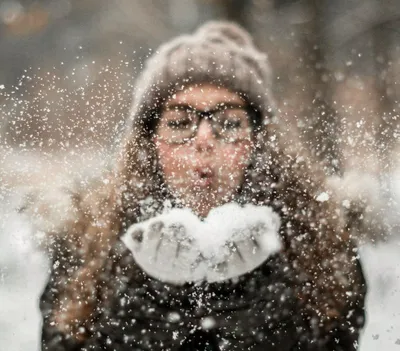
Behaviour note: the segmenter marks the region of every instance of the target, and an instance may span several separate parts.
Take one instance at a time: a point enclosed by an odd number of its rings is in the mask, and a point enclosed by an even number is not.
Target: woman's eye
[[[189,119],[183,119],[181,120],[171,120],[167,122],[167,126],[172,129],[187,129],[190,127],[191,123]]]
[[[223,127],[226,129],[237,129],[241,127],[241,121],[239,120],[225,120],[223,124]]]

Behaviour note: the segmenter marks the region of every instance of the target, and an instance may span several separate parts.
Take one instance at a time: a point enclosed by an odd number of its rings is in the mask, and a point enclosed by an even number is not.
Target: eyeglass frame
[[[214,137],[218,140],[221,140],[225,143],[231,143],[231,144],[239,142],[246,140],[251,140],[252,136],[240,138],[230,142],[223,139],[215,129],[214,120],[212,116],[219,112],[230,109],[238,109],[242,110],[246,112],[249,123],[249,129],[254,132],[256,123],[257,113],[254,109],[249,106],[238,104],[233,104],[222,103],[217,105],[213,109],[199,110],[189,105],[183,104],[179,104],[171,106],[157,114],[159,121],[164,111],[171,111],[175,110],[184,111],[189,111],[195,114],[198,118],[197,122],[190,136],[181,141],[172,142],[167,140],[167,138],[163,138],[158,135],[159,140],[171,145],[181,145],[189,143],[194,140],[198,132],[200,124],[203,119],[210,121],[210,123]]]

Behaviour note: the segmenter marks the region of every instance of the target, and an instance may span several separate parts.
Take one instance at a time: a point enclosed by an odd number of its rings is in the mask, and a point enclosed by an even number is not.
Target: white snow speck
[[[342,201],[342,206],[347,209],[350,209],[351,205],[350,201],[347,199],[346,199]]]
[[[323,192],[319,194],[316,198],[317,201],[320,202],[324,202],[328,201],[330,197],[328,193],[327,192]]]
[[[168,322],[169,321],[171,323],[176,323],[180,321],[181,317],[178,312],[172,312],[167,315]]]
[[[203,318],[201,322],[201,326],[203,330],[209,330],[214,328],[216,324],[216,322],[214,318],[210,316]]]

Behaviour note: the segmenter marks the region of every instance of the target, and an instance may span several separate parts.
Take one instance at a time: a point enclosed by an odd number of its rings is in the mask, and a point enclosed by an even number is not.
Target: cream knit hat
[[[256,48],[249,33],[234,23],[224,22],[210,22],[205,24],[192,34],[180,36],[162,45],[146,63],[145,67],[136,84],[128,129],[134,128],[138,131],[143,131],[151,120],[152,115],[172,93],[190,85],[205,82],[225,87],[235,92],[241,93],[260,114],[264,123],[271,123],[275,106],[271,93],[271,70],[266,55]]]

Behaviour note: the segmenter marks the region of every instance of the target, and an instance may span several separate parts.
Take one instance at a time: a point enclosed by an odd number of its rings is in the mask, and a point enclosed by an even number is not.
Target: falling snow
[[[39,300],[61,270],[75,275],[74,264],[82,261],[91,274],[113,272],[88,293],[88,307],[94,295],[104,297],[107,283],[123,294],[110,297],[111,310],[94,317],[96,336],[88,341],[113,347],[115,329],[124,343],[153,342],[152,327],[140,324],[148,318],[164,336],[154,341],[162,349],[167,342],[186,343],[190,335],[212,334],[216,329],[239,333],[250,342],[270,342],[259,323],[269,331],[284,319],[299,322],[298,295],[320,298],[320,286],[339,281],[349,302],[359,295],[357,274],[343,262],[360,262],[367,282],[366,322],[359,339],[353,341],[360,351],[400,350],[400,169],[397,124],[399,52],[395,31],[386,37],[383,33],[396,21],[388,20],[388,28],[374,18],[375,2],[371,0],[336,19],[331,10],[311,15],[298,4],[275,5],[281,26],[261,1],[242,2],[249,11],[256,38],[269,37],[262,46],[271,50],[268,58],[256,48],[246,34],[231,28],[201,30],[192,35],[188,51],[186,37],[155,50],[148,48],[203,21],[208,15],[225,12],[221,1],[219,9],[192,1],[169,1],[154,11],[142,4],[134,12],[129,1],[120,1],[120,8],[107,5],[108,16],[96,11],[85,30],[99,33],[98,41],[113,48],[103,55],[94,55],[92,46],[85,47],[78,26],[65,27],[64,39],[51,21],[63,23],[77,9],[71,0],[29,7],[18,0],[8,0],[0,5],[0,27],[7,35],[0,37],[16,66],[0,71],[0,351],[40,351],[41,332],[58,324],[52,319],[42,330],[42,314],[48,301]],[[104,232],[113,233],[107,216],[126,211],[110,251],[101,251],[102,267],[80,255],[99,251],[87,239],[100,237]],[[207,100],[169,108],[199,92],[207,94],[207,84],[187,84],[198,72],[201,77],[214,74],[230,81],[211,85],[212,96],[226,90],[223,101],[215,106]],[[329,23],[316,37],[327,41],[322,45],[293,31],[293,25],[314,23],[312,17],[329,19]],[[322,240],[337,223],[343,224],[346,219],[348,226],[330,238],[335,245],[348,235],[358,247],[330,256],[336,246]],[[57,41],[46,44],[58,52],[57,61],[44,59],[48,52],[38,55],[44,46],[36,40],[46,28],[54,28]],[[309,328],[317,335],[324,313],[314,308],[315,313],[305,327],[296,325],[298,335]],[[353,307],[344,315],[352,331],[364,323],[362,313]],[[215,139],[225,152],[217,153],[212,162],[196,159],[195,152],[213,149]],[[375,29],[357,29],[347,17],[360,17],[360,7]],[[312,257],[313,274],[320,274],[313,288],[301,262]],[[147,27],[148,39],[136,37],[131,45],[132,28]],[[321,177],[314,182],[314,170],[307,174],[309,162],[321,165]],[[303,248],[310,244],[326,248],[327,258]],[[58,253],[61,242],[74,248],[67,260]],[[367,34],[371,34],[367,44],[352,47],[354,38]],[[71,242],[69,228],[78,227],[80,239]],[[204,130],[212,135],[213,143],[200,143]],[[163,155],[179,161],[168,174],[170,161],[163,163]],[[382,7],[382,14],[398,13],[398,7]],[[229,341],[219,334],[220,349],[229,348]],[[105,27],[119,35],[102,38]],[[23,56],[14,52],[13,45],[27,49]],[[180,150],[197,142],[196,147],[181,154]],[[174,85],[174,94],[159,95]],[[78,325],[78,334],[84,335],[87,327]],[[90,226],[81,225],[87,217],[93,219]],[[263,314],[262,322],[253,317],[261,310]],[[92,197],[103,200],[86,206]],[[163,76],[166,61],[174,59]],[[135,27],[124,12],[135,17]],[[158,157],[154,157],[149,141],[154,145]],[[96,218],[96,214],[106,209],[104,217]],[[139,287],[133,277],[145,280]],[[117,196],[109,191],[116,183]],[[183,65],[179,55],[188,54]],[[147,195],[134,200],[136,192]],[[28,49],[37,45],[35,56]],[[200,61],[209,54],[213,60]],[[169,16],[171,31],[164,16]],[[137,312],[133,317],[126,310]]]

